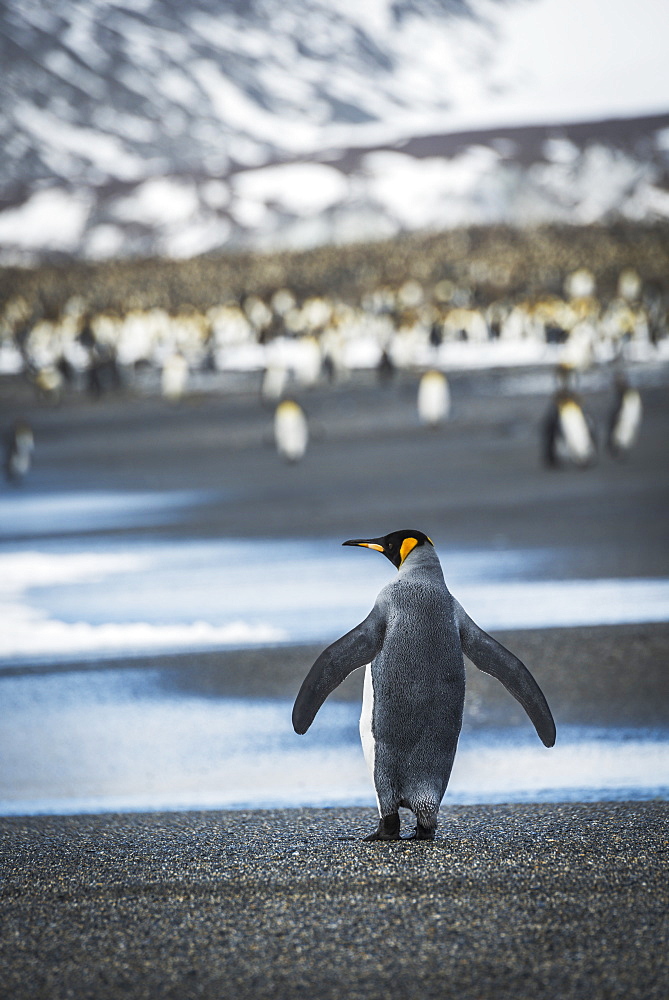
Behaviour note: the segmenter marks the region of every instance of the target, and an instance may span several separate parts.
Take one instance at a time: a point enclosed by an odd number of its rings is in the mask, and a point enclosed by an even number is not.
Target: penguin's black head
[[[360,546],[374,549],[381,552],[399,569],[404,560],[413,549],[426,543],[432,545],[434,544],[428,536],[419,530],[401,530],[392,532],[384,536],[370,539],[354,539],[343,542],[342,545]]]

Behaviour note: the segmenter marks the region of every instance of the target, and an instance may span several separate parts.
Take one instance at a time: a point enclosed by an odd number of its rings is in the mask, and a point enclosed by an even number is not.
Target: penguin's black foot
[[[432,841],[435,837],[435,827],[426,827],[419,823],[418,822],[414,833],[406,839]]]
[[[383,841],[400,840],[400,820],[398,812],[380,819],[377,831],[364,838],[364,842]]]

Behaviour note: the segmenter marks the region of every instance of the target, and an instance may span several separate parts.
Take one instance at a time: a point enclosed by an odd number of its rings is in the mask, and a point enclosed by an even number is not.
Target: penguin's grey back
[[[439,782],[441,774],[447,780],[461,725],[464,696],[465,673],[453,599],[445,584],[437,555],[432,546],[424,545],[410,553],[395,579],[382,590],[379,596],[386,613],[386,630],[382,648],[371,664],[373,692],[372,730],[375,746],[376,771],[383,768],[405,791],[408,784]]]
[[[432,546],[421,546],[410,553],[396,577],[380,592],[379,599],[386,609],[386,631],[382,649],[374,660],[375,674],[387,673],[389,682],[398,687],[398,693],[406,686],[406,698],[419,697],[426,691],[440,684],[443,678],[465,673],[453,599],[445,584],[439,560]],[[421,690],[414,686],[414,680],[420,680]]]

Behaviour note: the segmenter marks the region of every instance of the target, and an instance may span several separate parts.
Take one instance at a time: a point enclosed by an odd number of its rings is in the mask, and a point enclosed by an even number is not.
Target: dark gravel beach
[[[436,998],[631,998],[664,1000],[669,989],[669,893],[667,877],[669,850],[669,806],[662,802],[463,807],[442,809],[440,837],[433,843],[364,844],[359,839],[375,824],[372,810],[298,810],[2,820],[2,995],[17,1000],[40,997],[219,998]]]

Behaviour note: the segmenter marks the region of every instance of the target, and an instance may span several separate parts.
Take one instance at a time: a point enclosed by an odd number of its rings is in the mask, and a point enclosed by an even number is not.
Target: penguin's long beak
[[[348,546],[358,546],[370,548],[385,554],[385,550],[381,539],[377,538],[373,539],[355,539],[344,541],[341,545]]]

